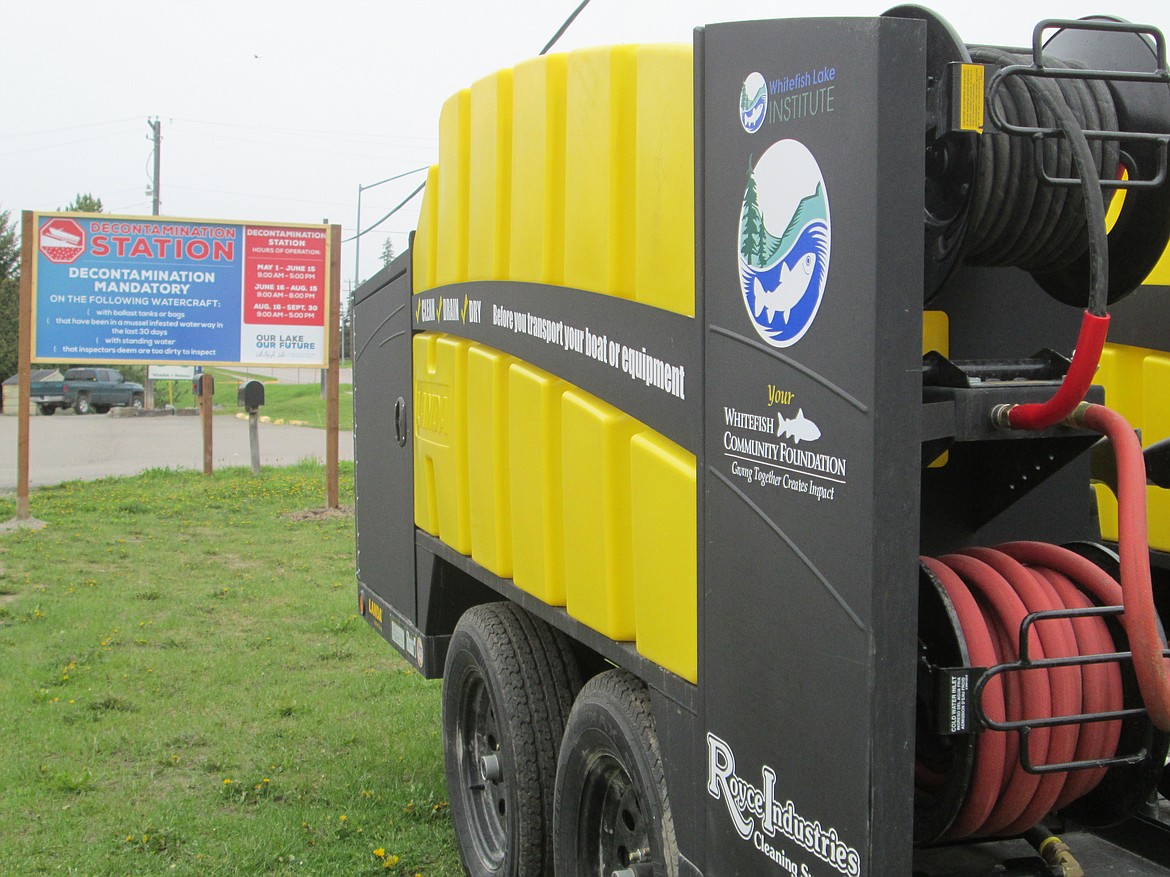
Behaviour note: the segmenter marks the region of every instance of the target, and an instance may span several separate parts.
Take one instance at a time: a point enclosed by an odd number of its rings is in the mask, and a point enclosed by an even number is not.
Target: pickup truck
[[[106,413],[113,407],[128,407],[142,408],[144,404],[144,388],[141,384],[126,380],[118,370],[106,368],[80,367],[67,370],[62,381],[45,381],[33,383],[30,388],[30,398],[42,415],[51,416],[58,409],[73,409],[76,414]]]

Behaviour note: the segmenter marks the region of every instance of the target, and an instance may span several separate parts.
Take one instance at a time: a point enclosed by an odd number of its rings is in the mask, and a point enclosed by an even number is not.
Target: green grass
[[[459,873],[442,777],[438,684],[420,679],[356,613],[352,515],[319,512],[324,502],[324,468],[306,464],[250,476],[245,469],[220,470],[212,476],[156,469],[134,478],[68,483],[34,492],[30,511],[49,527],[0,535],[0,794],[0,874],[167,875],[446,875]],[[343,503],[352,501],[352,466],[342,472]],[[15,514],[11,497],[0,499],[0,521]]]
[[[287,422],[295,421],[323,429],[326,424],[326,402],[321,397],[319,384],[270,384],[265,384],[265,403],[260,409],[260,415]],[[222,406],[219,412],[233,414],[244,411],[238,405],[238,384],[222,381],[217,381],[214,397],[215,404]],[[340,385],[339,390],[339,429],[349,431],[353,426],[353,402],[352,385]]]
[[[295,421],[319,428],[326,426],[326,402],[321,397],[319,384],[281,384],[265,381],[265,404],[260,409],[260,415],[285,422]],[[213,399],[219,414],[234,415],[244,410],[238,406],[238,387],[247,376],[236,378],[217,373]],[[170,391],[157,391],[156,405],[172,404],[177,408],[192,408],[197,404],[189,384],[177,382]],[[353,428],[353,396],[352,385],[344,384],[339,386],[339,428],[347,432]]]

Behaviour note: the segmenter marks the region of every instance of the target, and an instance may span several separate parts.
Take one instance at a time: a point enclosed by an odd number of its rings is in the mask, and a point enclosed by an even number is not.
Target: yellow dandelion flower
[[[344,822],[347,820],[347,816],[345,814],[341,814],[340,816],[339,814],[339,821]]]
[[[233,781],[229,778],[225,778],[223,781],[223,785],[228,785],[232,784]]]
[[[378,848],[373,851],[373,855],[377,858],[381,859],[385,858],[385,852],[384,848]]]

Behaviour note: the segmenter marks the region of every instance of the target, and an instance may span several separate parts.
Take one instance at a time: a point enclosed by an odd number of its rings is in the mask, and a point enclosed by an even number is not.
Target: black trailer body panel
[[[423,652],[413,637],[407,648],[405,623],[412,627],[418,622],[414,545],[412,407],[411,257],[409,251],[356,290],[353,305],[354,344],[355,488],[357,559],[360,606],[368,621],[417,666],[416,657]],[[392,608],[399,621],[394,621],[380,610]],[[377,597],[369,611],[370,595]]]
[[[699,464],[705,491],[700,642],[701,717],[707,758],[694,772],[706,779],[707,809],[703,873],[786,873],[891,875],[910,873],[914,667],[920,402],[922,195],[923,35],[918,21],[825,19],[710,25],[703,32],[698,100],[704,109],[697,223],[703,260],[700,298],[705,301],[704,445]],[[829,247],[784,267],[775,293],[744,264],[746,218],[756,198],[774,238],[809,215],[791,201],[814,193],[819,180],[827,194]],[[738,96],[755,75],[770,83],[770,110],[755,132],[740,119]],[[802,265],[813,267],[809,291],[780,322],[766,308],[790,304],[780,293]],[[809,303],[816,270],[829,261],[822,301]],[[795,197],[784,187],[803,178]]]

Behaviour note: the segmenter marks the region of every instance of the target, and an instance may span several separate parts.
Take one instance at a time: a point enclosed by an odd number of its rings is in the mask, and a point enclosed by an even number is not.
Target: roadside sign
[[[35,214],[38,245],[33,274],[33,360],[109,363],[151,362],[323,367],[327,362],[330,249],[328,226],[275,223],[240,223],[151,217],[69,214]]]

